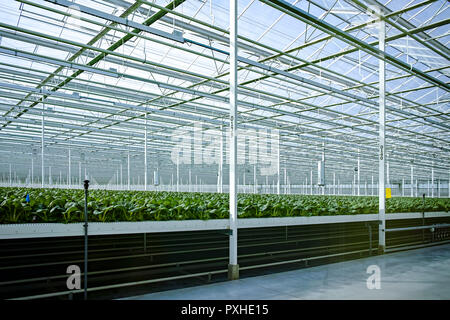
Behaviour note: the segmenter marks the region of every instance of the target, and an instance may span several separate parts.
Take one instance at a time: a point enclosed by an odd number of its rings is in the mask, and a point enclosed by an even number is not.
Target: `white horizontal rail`
[[[163,221],[121,222],[107,222],[103,223],[95,222],[89,223],[89,227],[88,231],[89,235],[111,235],[141,233],[176,232],[186,231],[215,230],[224,230],[229,229],[229,223],[228,219],[214,219],[210,220],[185,220]],[[57,223],[35,223],[33,224],[8,224],[0,225],[0,239],[11,239],[53,237],[84,236],[83,223],[73,223],[69,224]],[[276,227],[281,226],[310,225],[334,223],[341,223],[375,221],[379,220],[377,214],[362,214],[360,215],[345,215],[301,217],[259,218],[246,218],[238,219],[238,228]],[[423,217],[422,213],[418,212],[412,213],[395,213],[386,215],[386,220],[411,219],[417,219]],[[450,217],[450,212],[425,212],[425,218],[442,217]]]

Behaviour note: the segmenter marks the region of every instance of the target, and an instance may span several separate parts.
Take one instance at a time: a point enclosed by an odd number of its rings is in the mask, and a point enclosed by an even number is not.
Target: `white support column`
[[[34,156],[32,153],[31,164],[31,185],[33,185],[34,181]]]
[[[176,174],[176,190],[177,192],[181,191],[179,189],[180,184],[179,167],[179,153],[177,156]]]
[[[81,173],[82,175],[81,170],[81,161],[79,161],[79,179],[78,183],[80,186],[82,182],[82,178]]]
[[[284,168],[284,194],[287,194],[287,178],[286,165]]]
[[[222,126],[221,128],[221,145],[220,164],[221,171],[220,184],[220,192],[223,193],[223,187],[224,181],[223,176],[224,178],[223,171],[224,156],[226,149],[225,151],[224,144],[224,139],[226,139],[226,133],[224,138],[224,131]]]
[[[256,169],[256,164],[254,164],[253,168],[254,168],[253,172],[254,170],[254,194],[258,193],[257,192],[257,184]]]
[[[336,175],[334,171],[333,174],[333,194],[336,195]]]
[[[354,197],[357,193],[356,192],[356,176],[357,176],[354,171],[353,176],[352,190],[352,194]]]
[[[386,187],[388,188],[392,187],[390,185],[391,182],[390,181],[390,172],[389,161],[386,161],[386,183],[387,183]]]
[[[360,156],[359,154],[360,152],[358,148],[358,154],[357,167],[358,171],[357,172],[357,195],[360,196]]]
[[[437,198],[440,198],[440,180],[438,177],[437,182]]]
[[[239,268],[237,260],[237,187],[236,183],[237,165],[237,83],[237,56],[238,52],[237,35],[238,30],[237,27],[237,0],[230,0],[230,51],[230,75],[229,79],[230,83],[230,146],[230,168],[229,189],[230,212],[229,219],[230,227],[229,250],[229,255],[228,278],[231,280],[239,279]]]
[[[278,132],[278,136],[277,155],[277,194],[280,195],[280,182],[281,178],[280,171],[280,135]]]
[[[122,191],[123,187],[123,166],[122,161],[121,159],[120,166],[120,188]]]
[[[385,62],[383,59],[379,59],[379,223],[379,253],[384,253],[385,249],[385,230],[386,226],[385,219],[385,154],[386,156],[385,147]],[[385,50],[385,22],[381,18],[378,22],[379,26],[379,48],[383,53]],[[380,16],[381,12],[379,12]]]
[[[148,162],[147,158],[148,158],[147,148],[148,140],[147,142],[148,137],[147,122],[147,113],[145,113],[145,123],[144,142],[144,188],[145,192],[147,190],[148,180]]]
[[[188,183],[189,183],[188,191],[191,192],[192,190],[191,191],[192,183],[191,168],[188,169],[189,177]]]
[[[417,197],[419,192],[418,187],[419,187],[418,184],[418,179],[416,179],[416,187],[415,196]]]
[[[402,197],[406,196],[405,195],[404,190],[405,181],[403,177],[402,180]]]
[[[313,192],[313,173],[311,169],[310,174],[310,193],[312,196]]]
[[[218,180],[217,184],[218,192],[221,193],[223,192],[223,155],[224,151],[223,134],[223,127],[221,127],[220,134],[220,157],[218,167]]]
[[[431,169],[431,196],[433,199],[434,195],[434,168],[433,166]],[[433,161],[433,165],[434,167],[434,162]]]
[[[9,167],[9,185],[12,186],[12,165],[10,162]]]
[[[44,110],[45,106],[43,102],[42,107],[42,119],[41,126],[42,124],[41,133],[41,187],[44,188],[45,177],[44,160],[45,155],[44,150],[45,146],[44,139],[44,129],[45,131],[44,122]]]
[[[411,186],[410,184],[411,190],[411,197],[415,196],[414,195],[414,191],[413,182],[414,184],[413,177],[413,165],[411,165],[411,178],[410,182]]]
[[[323,185],[321,187],[322,191],[321,194],[324,195],[325,195],[325,143],[323,143],[322,146],[323,147],[322,152],[322,169],[320,173],[318,173],[323,181]],[[322,182],[320,181],[318,181],[318,184]]]
[[[371,187],[371,194],[373,197],[374,193],[374,177],[372,174],[372,178],[371,182],[372,180]]]
[[[130,152],[128,149],[127,160],[127,190],[130,190],[131,175],[130,174]]]
[[[71,178],[72,180],[71,167],[71,150],[69,147],[68,154],[68,183],[67,183],[69,188],[71,188],[72,181]]]

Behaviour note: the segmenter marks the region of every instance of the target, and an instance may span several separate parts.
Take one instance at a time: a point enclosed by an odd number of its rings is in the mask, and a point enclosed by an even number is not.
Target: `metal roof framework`
[[[131,161],[133,175],[143,177],[146,151],[149,166],[160,169],[162,181],[169,181],[177,168],[170,157],[175,146],[193,142],[183,139],[183,131],[192,132],[196,128],[217,138],[225,135],[229,122],[229,61],[228,2],[215,0],[134,1],[114,0],[77,1],[55,0],[13,0],[0,3],[0,176],[7,177],[12,167],[20,179],[30,178],[32,161],[38,166],[44,142],[45,175],[57,175],[71,163],[72,175],[76,175],[78,161],[88,168],[90,176],[105,184]],[[430,179],[432,169],[434,178],[448,181],[450,173],[449,69],[449,4],[445,1],[413,1],[335,0],[295,1],[239,0],[238,21],[238,127],[247,130],[279,130],[281,167],[286,169],[292,183],[308,180],[325,148],[327,182],[335,172],[343,182],[351,182],[359,158],[361,175],[377,175],[378,135],[378,59],[386,61],[386,151],[391,180],[409,179],[411,165],[418,179]],[[207,183],[216,184],[218,164],[193,164],[188,166]],[[380,8],[386,25],[386,51],[379,52],[374,7]],[[244,157],[240,172],[249,172],[250,163]],[[204,148],[208,141],[193,146]]]

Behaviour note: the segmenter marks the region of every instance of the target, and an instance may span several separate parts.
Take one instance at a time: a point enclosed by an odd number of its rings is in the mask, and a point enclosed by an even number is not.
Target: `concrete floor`
[[[142,296],[127,298],[137,300],[226,300],[230,299],[239,300],[270,300],[315,299],[360,300],[393,299],[397,300],[418,299],[450,299],[450,244],[399,252],[356,260],[342,262],[274,274],[245,278],[238,280],[148,294]],[[378,265],[380,272],[380,289],[367,289],[367,280],[373,273],[367,273],[367,268],[372,265]]]

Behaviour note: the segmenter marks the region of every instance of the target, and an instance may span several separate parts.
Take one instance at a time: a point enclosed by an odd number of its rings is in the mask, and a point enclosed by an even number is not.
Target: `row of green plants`
[[[229,217],[229,201],[228,194],[206,193],[160,192],[126,191],[90,190],[88,200],[88,218],[90,222],[187,220],[194,219],[224,219]],[[66,189],[0,188],[0,224],[25,223],[71,223],[84,221],[84,191]],[[378,197],[327,196],[238,194],[238,218],[283,217],[304,216],[374,214],[378,212]],[[420,198],[394,198],[386,200],[386,213],[409,212],[449,211],[450,205],[450,198],[428,198],[424,200]]]

